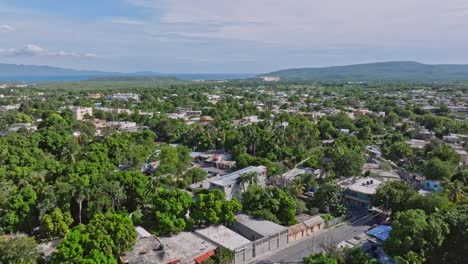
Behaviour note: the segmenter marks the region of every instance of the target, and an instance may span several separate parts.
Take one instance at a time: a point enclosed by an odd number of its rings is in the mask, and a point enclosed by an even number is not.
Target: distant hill
[[[104,80],[107,78],[116,78],[120,80],[126,80],[134,79],[131,77],[162,77],[177,78],[183,80],[213,80],[236,79],[240,79],[254,77],[254,74],[212,74],[208,73],[192,74],[181,74],[161,73],[148,71],[131,73],[94,71],[67,69],[48,66],[23,65],[11,64],[0,64],[0,81],[46,81],[69,80],[85,80],[98,78]]]
[[[344,66],[338,66],[318,68],[303,68],[282,70],[260,75],[257,77],[279,77],[283,80],[321,81],[412,81],[410,80],[419,81],[454,80],[468,80],[468,65],[429,65],[416,62],[406,61],[396,61],[394,62],[383,62],[363,64],[359,64]]]
[[[29,77],[38,76],[38,77],[43,76],[96,76],[117,75],[120,73],[113,73],[97,71],[76,70],[70,69],[66,69],[54,67],[46,66],[27,65],[7,64],[0,64],[0,77],[1,77],[31,76]]]

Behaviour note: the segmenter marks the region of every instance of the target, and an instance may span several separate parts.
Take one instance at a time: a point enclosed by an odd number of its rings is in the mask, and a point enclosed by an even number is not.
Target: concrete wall
[[[234,251],[234,257],[235,255],[234,263],[237,264],[243,264],[247,263],[255,257],[254,253],[254,249],[253,242],[252,244],[239,248]]]

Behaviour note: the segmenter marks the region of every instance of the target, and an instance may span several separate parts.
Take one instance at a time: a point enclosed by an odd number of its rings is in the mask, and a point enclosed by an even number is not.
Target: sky
[[[256,0],[0,0],[0,63],[47,65],[67,68],[124,72],[151,71],[167,73],[262,73],[286,68],[317,67],[384,61],[404,60],[435,64],[468,64],[468,0]]]

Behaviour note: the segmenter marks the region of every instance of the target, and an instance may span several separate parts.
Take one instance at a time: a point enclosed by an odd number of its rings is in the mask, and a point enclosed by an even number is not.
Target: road
[[[342,224],[334,228],[326,230],[326,231],[314,238],[308,238],[295,242],[284,249],[266,257],[261,260],[262,262],[267,261],[271,263],[280,262],[300,262],[303,258],[315,253],[323,251],[323,245],[331,242],[338,243],[342,241],[351,239],[368,230],[368,228],[377,222],[373,215],[364,215],[353,220]],[[254,263],[258,263],[260,260],[258,260]]]

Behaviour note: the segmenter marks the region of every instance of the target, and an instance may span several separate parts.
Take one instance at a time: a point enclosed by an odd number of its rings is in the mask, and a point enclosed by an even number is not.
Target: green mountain
[[[363,64],[359,64],[344,66],[338,66],[319,68],[309,68],[287,69],[260,75],[258,77],[272,76],[279,77],[284,80],[321,81],[412,81],[425,81],[448,80],[468,80],[468,65],[429,65],[416,62],[406,61],[396,61],[394,62],[383,62]]]

